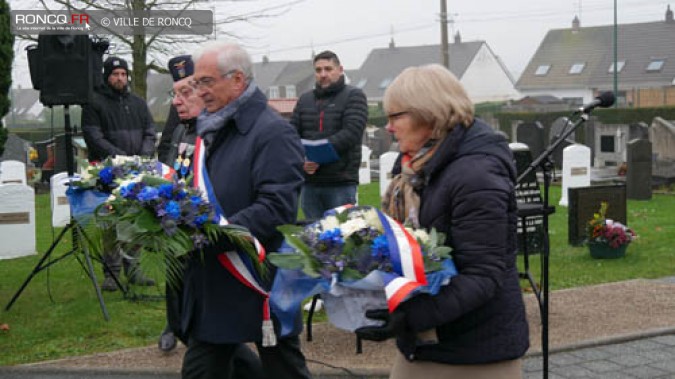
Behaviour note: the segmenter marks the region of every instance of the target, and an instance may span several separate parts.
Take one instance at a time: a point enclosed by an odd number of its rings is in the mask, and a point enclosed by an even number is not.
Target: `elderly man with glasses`
[[[296,131],[267,105],[267,99],[252,79],[252,64],[248,53],[238,45],[214,41],[197,50],[192,56],[194,61],[193,85],[205,108],[196,123],[197,136],[194,161],[194,184],[203,189],[218,209],[218,213],[232,224],[241,225],[249,229],[267,252],[278,251],[283,238],[275,227],[296,221],[298,196],[303,182],[303,149]],[[186,264],[182,302],[181,325],[188,338],[188,348],[183,360],[182,378],[232,378],[234,352],[242,342],[255,342],[267,378],[301,379],[310,377],[300,346],[298,335],[302,326],[299,309],[291,331],[285,330],[283,334],[278,320],[270,311],[267,295],[275,273],[270,265],[268,275],[261,277],[243,267],[228,264],[226,252],[233,248],[224,240],[204,249],[203,253],[192,256]]]

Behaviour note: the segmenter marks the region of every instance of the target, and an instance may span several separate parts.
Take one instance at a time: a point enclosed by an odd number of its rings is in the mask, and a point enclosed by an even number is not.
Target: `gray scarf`
[[[198,135],[203,139],[206,146],[208,147],[213,141],[218,131],[225,126],[238,110],[240,106],[248,101],[252,96],[258,87],[256,83],[251,79],[246,89],[240,96],[216,112],[210,113],[204,109],[199,116],[198,115],[196,129]]]

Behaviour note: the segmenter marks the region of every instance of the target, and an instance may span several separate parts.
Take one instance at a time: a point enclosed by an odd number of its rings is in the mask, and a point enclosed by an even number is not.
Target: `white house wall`
[[[522,95],[514,88],[514,83],[501,65],[487,46],[483,44],[464,74],[460,79],[467,91],[471,99],[474,103],[478,103],[492,101],[503,101],[513,99],[519,99]]]

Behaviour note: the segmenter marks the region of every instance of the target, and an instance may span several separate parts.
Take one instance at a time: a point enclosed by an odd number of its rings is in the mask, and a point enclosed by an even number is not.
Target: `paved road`
[[[663,379],[675,379],[675,334],[647,338],[616,344],[585,348],[552,354],[549,358],[549,379],[585,378],[620,379],[650,379],[654,378]],[[542,358],[531,357],[524,361],[524,379],[542,378]]]
[[[596,379],[675,379],[675,334],[665,335],[634,340],[616,344],[582,348],[552,354],[549,358],[549,379],[569,379],[573,378]],[[118,373],[87,371],[72,371],[68,372],[38,369],[39,368],[0,368],[0,378],[5,379],[157,379],[180,379],[180,374],[158,374],[133,372],[129,373]],[[524,379],[543,378],[541,356],[527,357],[524,362]],[[316,376],[315,379],[357,378],[372,379],[377,377],[364,377],[346,373],[340,376]]]

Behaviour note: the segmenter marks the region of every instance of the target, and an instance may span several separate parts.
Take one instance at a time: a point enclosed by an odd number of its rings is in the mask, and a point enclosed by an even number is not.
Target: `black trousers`
[[[305,359],[300,349],[300,342],[299,337],[280,338],[276,347],[263,347],[259,344],[255,344],[259,354],[259,358],[245,344],[211,344],[191,339],[183,361],[182,374],[182,379],[311,379],[311,375],[307,369]]]

